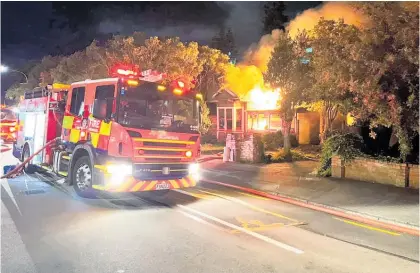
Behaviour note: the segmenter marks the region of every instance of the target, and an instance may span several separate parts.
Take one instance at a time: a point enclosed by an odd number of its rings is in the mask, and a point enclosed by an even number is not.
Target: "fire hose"
[[[10,178],[19,174],[19,173],[28,162],[29,162],[37,155],[42,151],[53,144],[62,137],[58,137],[53,139],[48,142],[41,148],[33,154],[20,164],[16,166],[13,170],[4,175],[0,177],[0,179],[9,178]]]

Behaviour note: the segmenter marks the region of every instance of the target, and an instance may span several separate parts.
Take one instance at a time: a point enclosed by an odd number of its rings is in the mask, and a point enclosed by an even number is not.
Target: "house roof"
[[[215,102],[219,101],[217,99],[217,97],[220,95],[224,93],[229,95],[231,98],[229,99],[237,100],[239,99],[237,95],[232,91],[228,89],[221,89],[214,94],[209,102]]]

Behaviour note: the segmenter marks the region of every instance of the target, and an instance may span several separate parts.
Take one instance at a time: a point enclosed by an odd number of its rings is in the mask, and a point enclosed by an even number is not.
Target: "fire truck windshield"
[[[198,133],[198,104],[196,100],[190,97],[182,96],[178,96],[169,91],[162,92],[157,89],[158,84],[152,83],[144,83],[139,86],[135,87],[122,88],[120,92],[119,101],[118,122],[122,125],[127,127],[147,129],[159,129],[173,132],[190,133]]]

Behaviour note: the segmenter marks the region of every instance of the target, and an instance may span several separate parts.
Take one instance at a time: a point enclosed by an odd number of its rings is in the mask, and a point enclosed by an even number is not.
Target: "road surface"
[[[178,272],[182,273],[249,272],[317,272],[321,273],[360,272],[395,272],[414,273],[419,271],[419,242],[418,237],[376,228],[296,206],[252,195],[222,187],[201,183],[197,188],[173,192],[165,199],[136,195],[125,195],[114,198],[92,200],[78,198],[69,186],[59,186],[47,176],[37,174],[20,176],[14,179],[2,180],[2,214],[1,237],[2,273],[15,272],[67,273],[72,272],[126,273],[131,272]],[[0,156],[2,165],[14,162],[8,151]]]

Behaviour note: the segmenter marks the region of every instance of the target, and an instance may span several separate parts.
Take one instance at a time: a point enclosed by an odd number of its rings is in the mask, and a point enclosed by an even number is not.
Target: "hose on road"
[[[58,137],[53,139],[48,142],[41,148],[25,160],[25,161],[18,165],[11,171],[4,175],[0,177],[0,179],[9,178],[10,178],[15,175],[18,175],[19,173],[28,162],[29,162],[37,155],[42,151],[53,144],[62,137]]]

